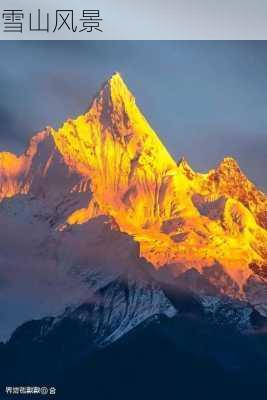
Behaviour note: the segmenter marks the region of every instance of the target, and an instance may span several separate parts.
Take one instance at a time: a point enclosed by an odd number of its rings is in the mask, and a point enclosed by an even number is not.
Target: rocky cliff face
[[[246,177],[232,158],[225,158],[217,168],[205,174],[196,173],[183,158],[177,165],[140,111],[133,96],[119,74],[115,74],[102,88],[87,112],[75,119],[66,121],[58,131],[49,128],[33,137],[26,152],[18,157],[9,153],[0,153],[0,222],[8,228],[7,233],[1,233],[0,249],[1,277],[3,284],[2,294],[10,293],[11,287],[28,289],[25,270],[31,276],[36,273],[40,287],[47,285],[47,290],[57,291],[57,285],[62,285],[61,304],[81,301],[81,290],[79,285],[65,296],[64,289],[71,286],[70,271],[79,269],[86,272],[88,281],[92,282],[96,267],[113,274],[133,268],[139,257],[143,257],[152,264],[149,274],[157,275],[156,270],[165,270],[165,279],[171,281],[179,276],[186,286],[190,274],[184,279],[183,274],[193,269],[201,275],[207,285],[220,294],[247,301],[262,313],[266,314],[267,296],[267,276],[264,272],[267,264],[267,233],[266,229],[267,199]],[[115,250],[119,239],[121,253]],[[134,259],[131,250],[132,246],[136,246]],[[54,308],[50,304],[44,312]],[[14,280],[18,279],[19,284],[14,284]]]

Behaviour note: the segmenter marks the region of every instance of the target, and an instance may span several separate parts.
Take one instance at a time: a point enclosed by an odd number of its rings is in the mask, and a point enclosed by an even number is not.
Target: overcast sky
[[[224,156],[232,156],[237,159],[241,167],[254,182],[267,192],[267,42],[177,42],[173,41],[147,42],[78,41],[44,42],[2,42],[0,44],[1,55],[0,64],[0,150],[19,152],[24,150],[28,139],[37,131],[48,125],[58,127],[67,118],[76,116],[86,110],[92,97],[104,81],[115,71],[119,71],[136,97],[139,105],[175,159],[185,156],[196,170],[204,171],[216,165]]]

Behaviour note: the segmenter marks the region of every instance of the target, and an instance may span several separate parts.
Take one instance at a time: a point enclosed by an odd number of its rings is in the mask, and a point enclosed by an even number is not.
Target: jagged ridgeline
[[[249,181],[232,158],[227,157],[214,169],[204,174],[193,171],[185,159],[176,163],[137,106],[134,96],[129,90],[120,75],[116,72],[103,86],[85,113],[74,119],[69,119],[57,131],[50,127],[33,137],[26,152],[20,156],[9,153],[0,153],[0,174],[1,222],[10,225],[9,234],[2,241],[4,248],[0,260],[2,265],[19,265],[15,255],[7,253],[8,243],[19,243],[17,254],[21,252],[20,264],[24,264],[23,251],[27,253],[27,263],[42,266],[42,271],[66,270],[79,265],[81,272],[86,264],[87,273],[100,264],[108,269],[123,271],[130,265],[135,269],[135,260],[143,257],[150,266],[165,281],[171,281],[190,271],[191,280],[182,279],[191,289],[198,290],[194,280],[201,276],[209,287],[213,287],[217,294],[247,301],[263,315],[267,313],[267,197]],[[112,242],[122,236],[121,253],[113,251]],[[98,239],[98,246],[93,239],[94,234]],[[104,258],[104,253],[109,255],[111,259]]]

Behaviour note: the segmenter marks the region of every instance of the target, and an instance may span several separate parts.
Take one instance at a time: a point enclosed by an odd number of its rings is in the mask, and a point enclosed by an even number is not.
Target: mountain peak
[[[136,106],[135,99],[133,95],[122,78],[121,74],[118,72],[116,72],[104,83],[99,91],[95,97],[94,97],[89,109],[86,113],[87,114],[95,115],[96,117],[101,119],[102,123],[109,125],[111,123],[110,116],[112,115],[116,115],[116,119],[117,121],[126,119],[136,111]]]
[[[238,163],[234,158],[230,157],[225,157],[218,165],[215,171],[219,174],[225,176],[244,176],[244,175],[240,168]]]
[[[146,119],[136,103],[134,97],[119,73],[115,73],[103,85],[88,111],[75,119],[68,119],[57,131],[49,128],[32,138],[28,151],[17,160],[13,155],[2,155],[3,162],[0,157],[0,198],[11,197],[17,194],[26,194],[44,202],[48,208],[56,206],[53,220],[58,218],[58,207],[66,209],[60,218],[65,224],[81,225],[98,215],[105,215],[113,218],[121,231],[133,236],[140,244],[140,253],[156,266],[179,263],[200,269],[211,264],[216,260],[226,268],[236,281],[243,285],[243,277],[251,271],[246,265],[255,258],[266,260],[266,250],[267,234],[263,230],[267,225],[266,211],[267,200],[242,173],[236,161],[230,157],[225,157],[217,168],[206,174],[194,172],[184,157],[176,163]],[[66,205],[72,196],[76,196],[72,206]],[[165,229],[167,223],[169,231]]]
[[[114,72],[108,80],[107,82],[112,82],[110,81],[115,82],[123,82],[123,80],[122,76],[120,72]]]
[[[118,103],[132,102],[134,99],[134,97],[127,86],[119,72],[116,72],[103,84],[100,90],[94,99],[93,104],[97,102],[102,104],[104,101],[104,104],[111,103],[113,104]]]
[[[224,157],[222,161],[220,163],[218,167],[218,168],[222,169],[223,168],[227,168],[231,169],[240,170],[240,168],[236,160],[232,157],[227,156],[229,157]]]
[[[186,158],[184,156],[182,157],[178,160],[177,165],[179,167],[187,168],[191,168]]]
[[[194,177],[195,173],[188,162],[185,157],[182,157],[177,163],[178,170],[182,172],[184,174],[190,179],[192,179]]]

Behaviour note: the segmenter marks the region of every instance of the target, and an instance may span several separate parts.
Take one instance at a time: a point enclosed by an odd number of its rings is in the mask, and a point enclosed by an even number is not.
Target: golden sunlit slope
[[[0,200],[18,195],[30,195],[34,197],[40,197],[49,199],[54,198],[59,200],[63,193],[84,192],[89,190],[89,183],[88,178],[80,175],[66,165],[64,159],[56,147],[52,133],[52,129],[48,127],[43,131],[36,134],[30,141],[28,148],[22,155],[18,156],[11,153],[0,153]]]
[[[90,176],[95,197],[100,204],[120,222],[131,225],[135,228],[147,227],[159,220],[162,213],[169,217],[171,213],[170,207],[175,205],[170,203],[174,193],[166,193],[177,170],[176,164],[146,120],[135,103],[135,99],[124,83],[119,74],[115,74],[103,87],[93,102],[88,112],[74,120],[68,120],[59,131],[53,133],[56,145],[68,165],[83,174]],[[187,184],[187,180],[181,175],[180,190],[182,191]]]
[[[15,195],[19,191],[18,182],[18,178],[23,170],[23,164],[22,159],[11,153],[6,152],[2,152],[0,155],[0,176],[1,180],[0,191],[0,198],[11,197]]]
[[[251,183],[240,170],[236,162],[230,158],[225,158],[217,168],[205,174],[195,173],[183,158],[177,165],[140,111],[133,96],[119,74],[115,74],[102,88],[93,101],[88,111],[77,118],[67,120],[59,130],[48,129],[33,139],[27,152],[19,158],[5,153],[0,156],[0,191],[2,198],[21,193],[44,192],[57,175],[56,183],[52,184],[53,193],[57,191],[57,185],[65,181],[72,183],[65,185],[65,191],[90,191],[87,206],[70,211],[60,229],[65,229],[68,225],[85,223],[96,215],[105,214],[113,217],[121,230],[133,236],[140,244],[140,253],[158,268],[168,265],[179,271],[194,267],[201,272],[206,268],[218,264],[239,286],[239,296],[243,296],[243,286],[258,267],[264,269],[267,262],[267,234],[266,229],[267,201],[266,196]]]

